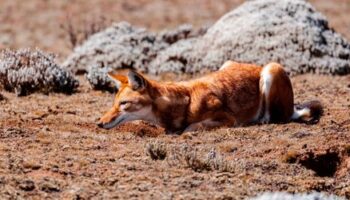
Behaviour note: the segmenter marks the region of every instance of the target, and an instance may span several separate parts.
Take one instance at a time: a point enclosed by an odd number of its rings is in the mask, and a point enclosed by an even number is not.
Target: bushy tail
[[[318,123],[320,118],[323,114],[323,107],[320,101],[310,101],[303,104],[295,106],[293,116],[292,114],[291,120],[293,121],[305,123],[310,124],[314,124]]]

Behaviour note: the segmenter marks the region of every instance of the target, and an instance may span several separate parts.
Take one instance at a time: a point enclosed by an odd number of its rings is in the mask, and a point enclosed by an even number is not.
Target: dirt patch
[[[334,176],[338,167],[340,163],[341,158],[339,156],[337,152],[327,152],[327,153],[319,155],[315,155],[312,153],[308,153],[307,155],[303,155],[303,159],[300,159],[299,163],[309,169],[313,170],[319,176],[323,177],[327,176],[330,177]]]
[[[129,123],[122,125],[116,129],[116,131],[121,132],[129,132],[141,137],[156,137],[165,134],[165,130],[162,128],[149,123],[143,122],[139,121],[141,122],[135,123]]]
[[[333,177],[336,173],[339,166],[342,160],[339,154],[341,153],[338,153],[340,152],[327,150],[327,152],[326,153],[322,153],[316,154],[313,152],[309,152],[298,155],[293,155],[289,153],[288,156],[289,159],[285,160],[290,163],[296,163],[300,164],[308,169],[309,169],[313,170],[316,174],[317,176],[326,177]]]

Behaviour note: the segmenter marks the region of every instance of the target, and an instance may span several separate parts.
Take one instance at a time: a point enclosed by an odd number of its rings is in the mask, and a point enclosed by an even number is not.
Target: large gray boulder
[[[176,44],[161,52],[151,64],[152,72],[162,72],[171,69],[175,72],[188,72],[193,73],[200,72],[204,69],[211,70],[216,70],[227,60],[233,60],[243,62],[255,63],[261,65],[274,61],[283,64],[291,74],[297,74],[309,72],[324,74],[346,74],[350,72],[350,44],[339,34],[333,31],[328,25],[327,19],[323,15],[316,11],[311,4],[303,0],[254,0],[246,2],[236,9],[228,13],[215,23],[207,32],[203,37],[198,38],[195,42],[191,41],[187,43],[184,42]]]

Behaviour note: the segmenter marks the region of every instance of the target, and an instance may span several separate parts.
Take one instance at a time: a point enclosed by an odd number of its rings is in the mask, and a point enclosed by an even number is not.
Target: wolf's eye
[[[118,104],[123,105],[125,105],[131,102],[129,101],[122,101]]]

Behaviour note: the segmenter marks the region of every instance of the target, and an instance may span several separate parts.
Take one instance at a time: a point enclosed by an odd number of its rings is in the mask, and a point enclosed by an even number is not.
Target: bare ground
[[[199,132],[181,135],[167,135],[160,129],[141,123],[125,125],[121,128],[108,131],[97,128],[94,122],[112,104],[113,94],[90,90],[85,80],[81,77],[82,85],[79,92],[70,96],[59,94],[46,95],[36,94],[17,99],[13,94],[5,93],[6,100],[1,102],[0,111],[0,197],[64,198],[83,197],[109,198],[113,197],[126,198],[165,198],[224,199],[229,197],[240,199],[265,191],[283,190],[292,192],[313,191],[322,191],[350,197],[350,184],[349,180],[350,161],[348,157],[350,150],[350,76],[339,77],[304,75],[292,78],[296,102],[300,103],[313,99],[320,99],[325,107],[325,113],[320,122],[315,125],[292,123],[280,125],[273,124],[225,129],[207,132]],[[208,165],[204,160],[214,152],[218,159]],[[150,156],[150,151],[160,151],[154,156]]]
[[[82,85],[77,93],[70,96],[59,94],[44,95],[36,94],[19,98],[10,93],[3,93],[7,100],[0,101],[0,199],[18,198],[47,199],[69,198],[118,198],[181,199],[241,199],[258,194],[263,191],[278,190],[297,192],[317,190],[336,194],[350,198],[350,145],[350,76],[337,77],[309,75],[292,77],[297,104],[314,99],[320,99],[325,107],[325,113],[318,124],[312,125],[293,123],[278,125],[259,125],[180,135],[167,135],[160,129],[143,123],[131,124],[109,131],[99,129],[94,123],[112,104],[112,94],[91,90],[84,78],[80,77]],[[66,23],[68,14],[75,25],[80,28],[84,26],[84,20],[104,16],[115,21],[123,20],[155,30],[174,27],[182,23],[191,23],[197,27],[215,22],[220,16],[244,0],[223,0],[219,1],[201,0],[176,0],[172,1],[152,0],[118,1],[52,0],[0,0],[0,49],[9,48],[36,47],[59,54],[62,61],[71,51],[67,36],[59,26]],[[336,2],[326,0],[311,0],[313,4],[330,19],[331,26],[350,39],[350,0],[340,0]]]

